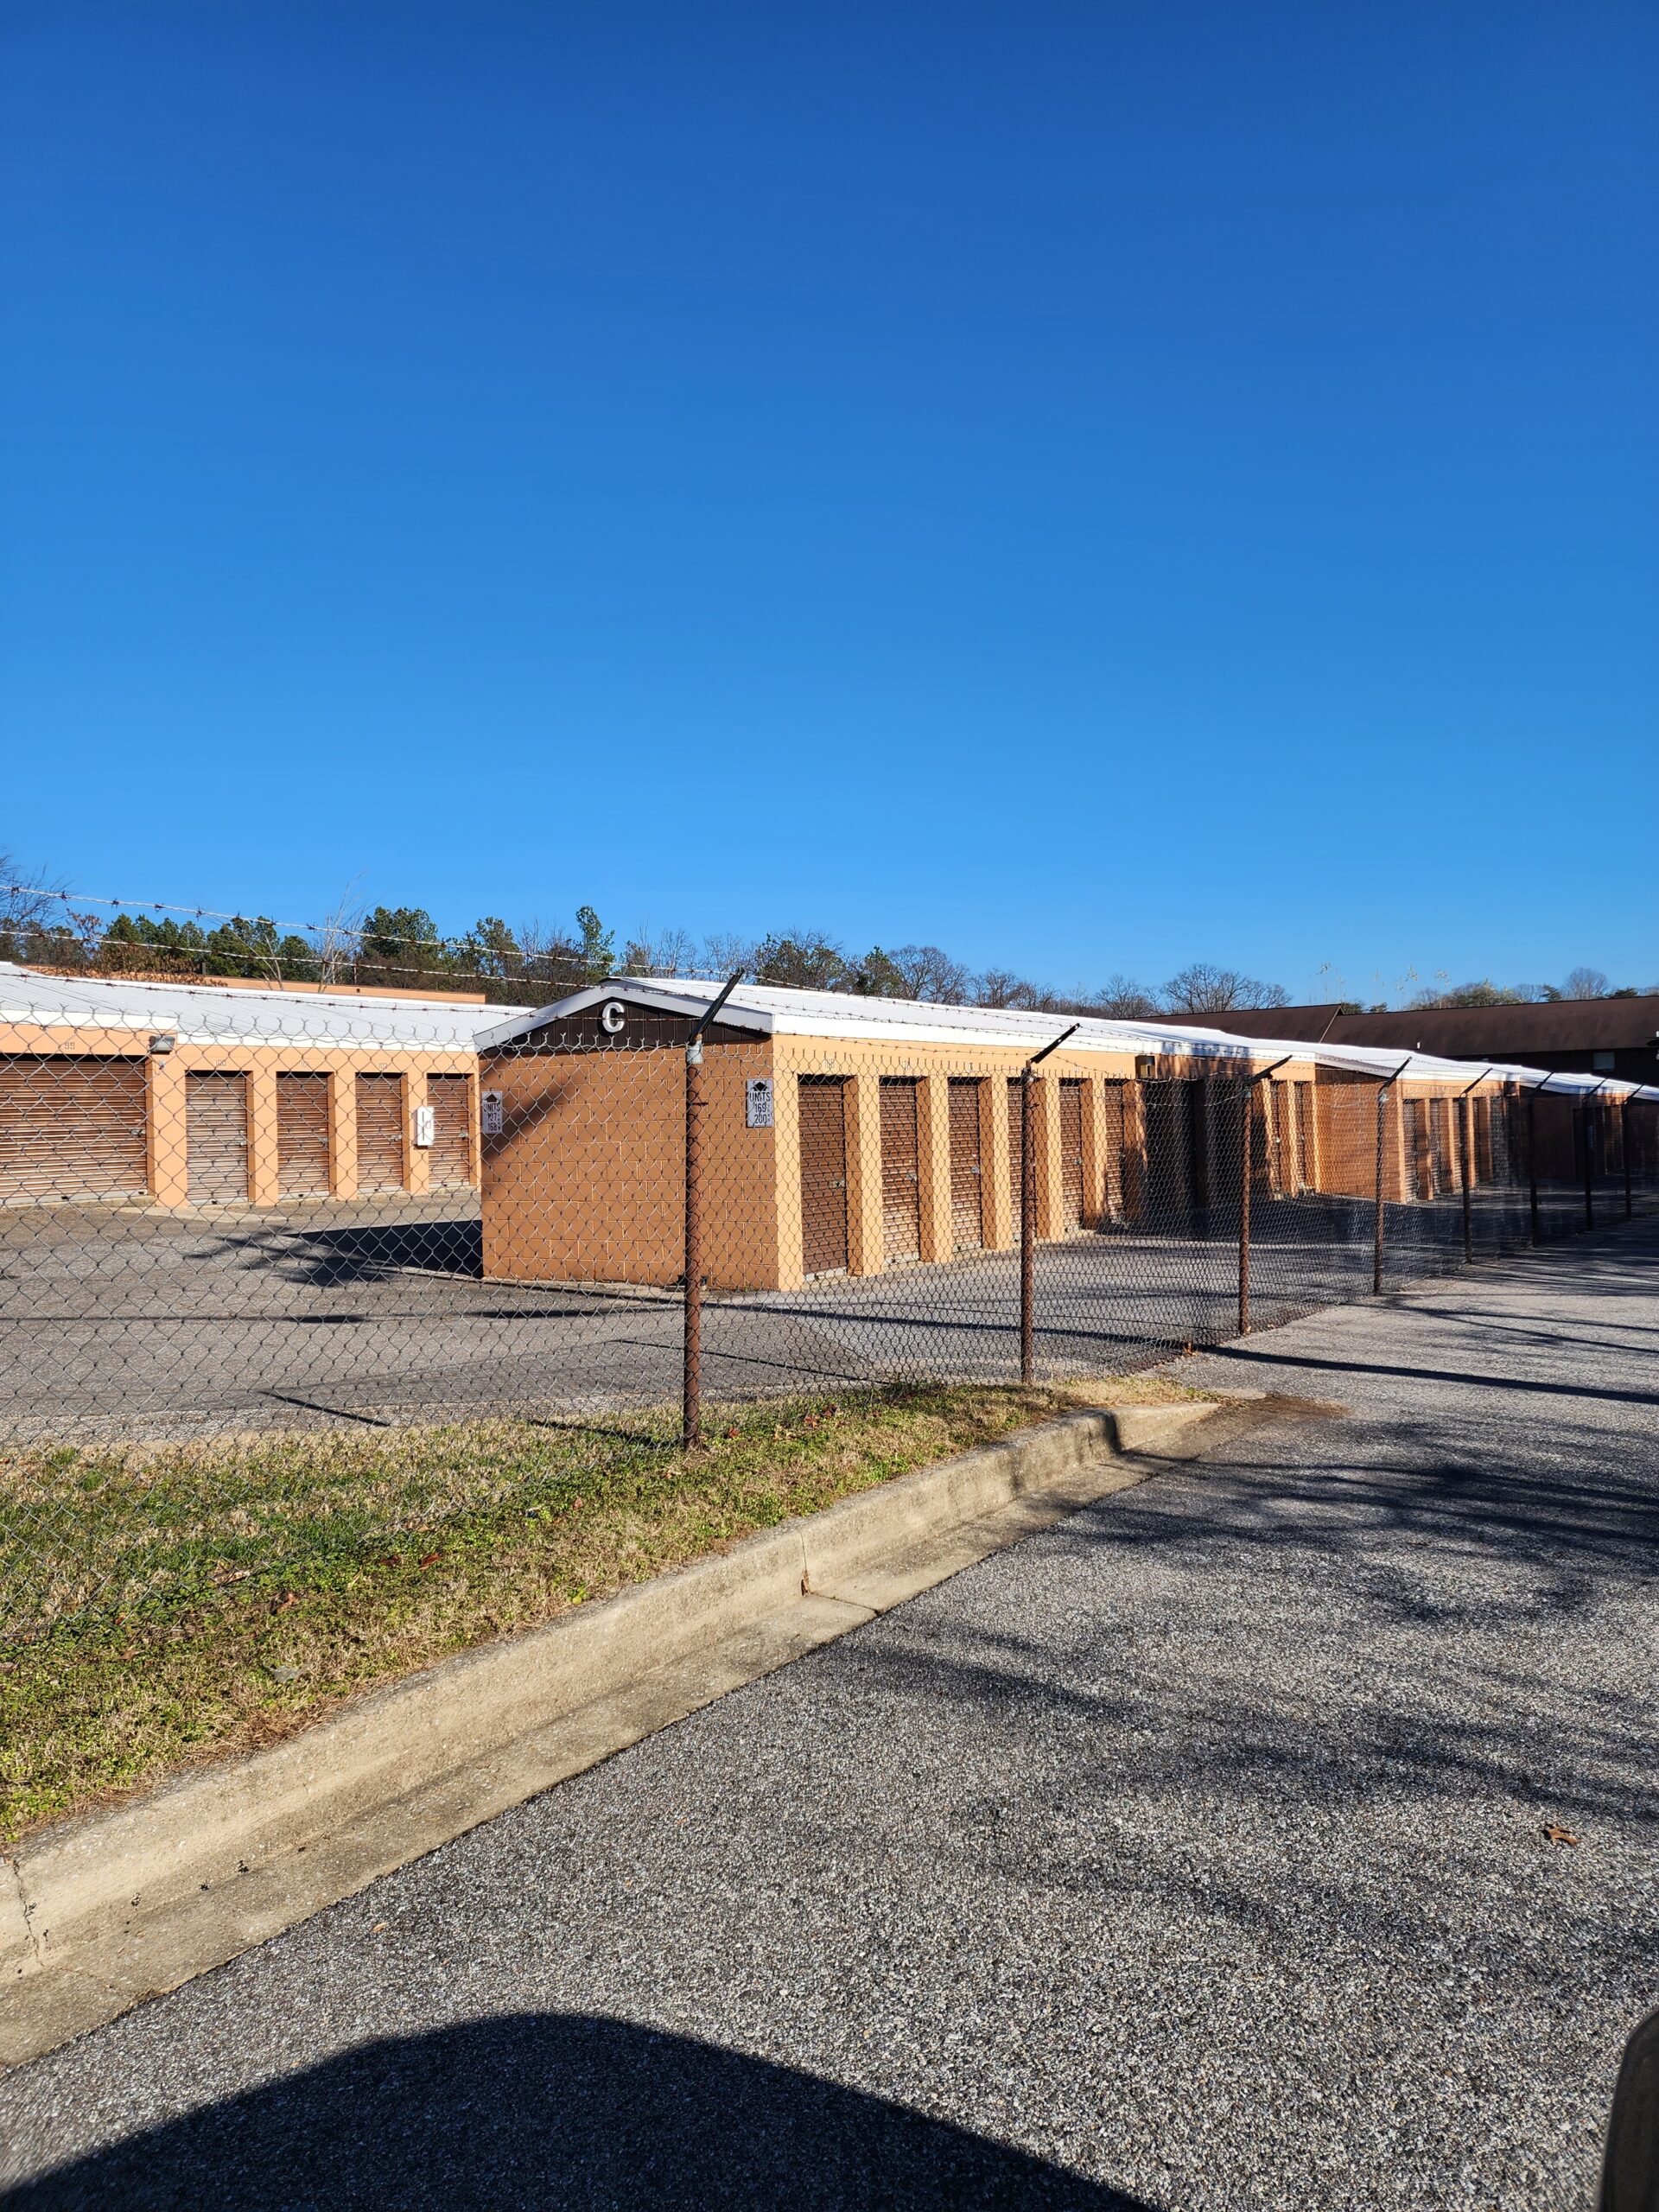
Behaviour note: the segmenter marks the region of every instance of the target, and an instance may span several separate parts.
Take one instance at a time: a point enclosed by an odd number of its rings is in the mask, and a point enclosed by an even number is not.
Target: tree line
[[[202,981],[225,977],[416,991],[456,989],[503,1003],[541,1003],[613,975],[721,977],[868,996],[1122,1019],[1181,1014],[1197,1020],[1290,1003],[1284,988],[1213,963],[1196,962],[1152,988],[1117,973],[1097,988],[1059,991],[1008,969],[974,969],[936,944],[874,945],[860,954],[821,930],[791,927],[753,938],[720,932],[698,939],[682,930],[643,931],[618,943],[592,906],[578,906],[571,926],[484,916],[460,937],[444,937],[429,911],[419,906],[340,907],[325,921],[298,931],[259,915],[193,918],[159,912],[86,912],[42,877],[26,877],[0,853],[0,958],[72,975]],[[1611,988],[1599,970],[1579,968],[1561,985],[1497,986],[1487,981],[1419,992],[1413,1006],[1475,1006],[1567,998],[1639,995],[1633,987]],[[1341,1001],[1344,1011],[1367,1011],[1357,1001]]]

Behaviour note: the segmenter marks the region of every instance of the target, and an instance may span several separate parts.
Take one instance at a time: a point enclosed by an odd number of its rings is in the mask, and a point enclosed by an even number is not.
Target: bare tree
[[[696,965],[696,948],[689,933],[680,928],[669,928],[653,932],[647,923],[641,925],[636,936],[627,940],[620,972],[631,975],[671,977],[693,972]]]
[[[10,852],[0,852],[0,959],[55,958],[60,944],[67,945],[61,934],[67,925],[61,913],[61,884],[50,881],[41,871],[25,869]]]
[[[887,956],[902,982],[905,995],[914,1000],[940,1004],[958,1005],[965,1001],[970,980],[967,968],[936,945],[911,945],[899,947]]]
[[[1129,1020],[1147,1018],[1160,1012],[1157,998],[1142,986],[1122,974],[1115,973],[1100,989],[1090,995],[1085,1003],[1090,1013],[1101,1017]]]
[[[1586,966],[1573,968],[1565,978],[1562,987],[1563,996],[1569,1000],[1595,999],[1607,996],[1610,988],[1608,976],[1600,970]]]
[[[736,973],[747,978],[753,977],[758,948],[753,940],[734,932],[714,932],[704,938],[699,957],[701,969],[705,975],[726,977]]]
[[[354,968],[359,953],[365,910],[360,899],[355,895],[360,874],[348,884],[331,912],[310,931],[316,955],[316,971],[320,987],[325,989],[340,981],[343,971]]]
[[[1211,963],[1195,962],[1166,982],[1160,994],[1166,1011],[1192,1014],[1221,1013],[1231,1010],[1283,1007],[1289,1003],[1287,993],[1281,985],[1266,983]]]
[[[991,969],[971,979],[972,1002],[992,1009],[1039,1010],[1047,1003],[1047,995],[1031,982],[1008,971]]]

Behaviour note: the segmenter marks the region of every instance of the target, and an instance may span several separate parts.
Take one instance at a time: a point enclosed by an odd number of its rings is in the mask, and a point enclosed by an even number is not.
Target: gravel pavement
[[[1340,1400],[1350,1414],[1268,1428],[1087,1511],[479,1830],[243,1959],[0,2081],[0,2164],[16,2206],[938,2206],[1500,2208],[1568,2212],[1586,2205],[1622,2039],[1659,1997],[1654,1679],[1659,1590],[1659,1228],[1645,1224],[1310,1319],[1180,1363],[1184,1376]]]

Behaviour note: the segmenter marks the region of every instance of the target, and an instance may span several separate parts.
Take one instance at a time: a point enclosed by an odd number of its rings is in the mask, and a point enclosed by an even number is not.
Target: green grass
[[[1077,1403],[1070,1389],[961,1386],[877,1391],[717,1413],[707,1449],[688,1456],[662,1433],[500,1421],[373,1431],[299,1433],[162,1447],[23,1450],[0,1453],[0,1602],[22,1632],[0,1649],[0,1838],[153,1783],[181,1765],[277,1738],[354,1693],[499,1634],[522,1629]],[[1092,1402],[1198,1395],[1149,1377],[1082,1393]]]

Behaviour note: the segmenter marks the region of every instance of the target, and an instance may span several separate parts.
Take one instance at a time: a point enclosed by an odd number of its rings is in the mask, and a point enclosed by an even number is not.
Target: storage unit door
[[[810,1276],[846,1270],[848,1260],[848,1230],[844,1096],[842,1078],[801,1076],[798,1079],[798,1110],[804,1273]]]
[[[122,1196],[142,1197],[146,1193],[146,1073],[143,1061],[22,1054],[0,1057],[0,1199],[45,1201]]]
[[[358,1075],[355,1079],[357,1131],[358,1188],[363,1193],[397,1191],[404,1187],[404,1083],[400,1075]]]
[[[979,1249],[983,1243],[980,1085],[975,1079],[951,1079],[949,1084],[950,1176],[953,1243],[956,1251]]]
[[[429,1076],[426,1097],[434,1115],[434,1140],[430,1154],[430,1184],[433,1188],[465,1188],[473,1183],[472,1084],[468,1076]]]
[[[920,1252],[920,1223],[918,1117],[918,1083],[912,1078],[883,1078],[880,1083],[880,1136],[883,1203],[883,1254],[886,1263],[917,1259]]]
[[[276,1077],[278,1188],[283,1197],[327,1196],[329,1192],[329,1077],[325,1074],[288,1074]]]
[[[249,1196],[249,1158],[246,1077],[240,1074],[190,1074],[187,1077],[187,1125],[188,1193],[191,1203],[245,1203]]]
[[[1122,1220],[1125,1209],[1123,1174],[1125,1085],[1121,1082],[1109,1081],[1104,1087],[1104,1147],[1099,1199],[1104,1217],[1114,1221]]]
[[[1062,1079],[1059,1087],[1059,1111],[1061,1152],[1062,1234],[1071,1234],[1082,1228],[1084,1218],[1083,1082],[1077,1079]]]

